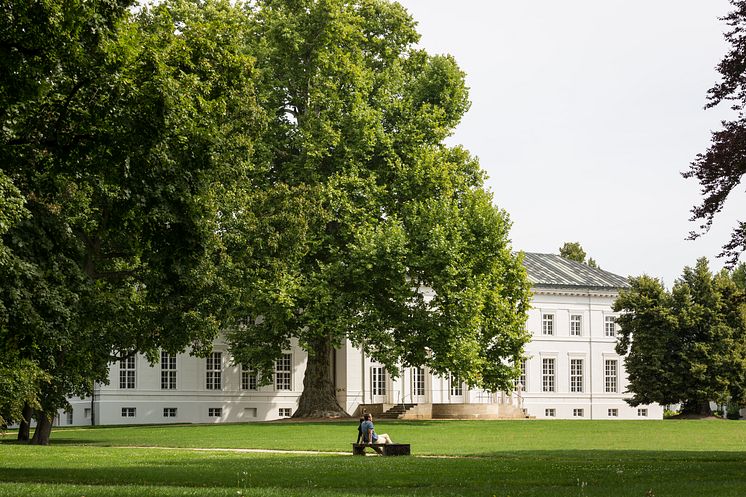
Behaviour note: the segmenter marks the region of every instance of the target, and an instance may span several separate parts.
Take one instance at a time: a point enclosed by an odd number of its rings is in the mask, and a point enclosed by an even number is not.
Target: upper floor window
[[[275,361],[275,386],[276,390],[292,390],[292,354],[288,353],[284,353],[280,358]]]
[[[542,314],[542,335],[554,335],[554,314]]]
[[[610,337],[616,337],[616,318],[613,316],[605,316],[605,336]]]
[[[218,390],[222,389],[222,352],[213,352],[207,357],[206,366],[206,389],[211,390]]]
[[[119,381],[121,389],[134,389],[136,385],[135,380],[136,367],[135,356],[130,356],[120,361],[120,372]]]
[[[176,355],[163,351],[161,353],[161,389],[171,390],[176,389],[176,376],[177,372],[176,365]]]
[[[582,332],[582,315],[576,315],[570,315],[570,336],[581,336]]]

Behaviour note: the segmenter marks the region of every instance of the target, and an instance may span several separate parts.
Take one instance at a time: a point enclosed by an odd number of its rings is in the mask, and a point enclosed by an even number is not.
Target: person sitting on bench
[[[369,413],[365,413],[363,417],[364,420],[361,426],[363,437],[363,443],[368,444],[392,444],[394,443],[388,434],[376,434],[373,422],[372,421],[372,417]]]

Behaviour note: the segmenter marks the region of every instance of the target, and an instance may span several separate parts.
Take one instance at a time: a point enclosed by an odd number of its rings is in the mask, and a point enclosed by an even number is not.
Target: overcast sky
[[[661,278],[669,288],[685,265],[693,265],[699,256],[708,256],[714,269],[722,267],[723,261],[715,258],[738,218],[746,219],[746,196],[740,188],[717,219],[711,232],[696,241],[685,241],[687,234],[698,225],[689,221],[691,207],[700,201],[698,183],[680,177],[698,153],[706,151],[711,133],[730,112],[726,109],[703,110],[707,90],[719,79],[715,67],[728,48],[722,36],[727,25],[718,19],[731,10],[728,0],[400,0],[418,22],[422,46],[431,53],[450,53],[466,73],[473,106],[449,142],[462,144],[481,160],[497,205],[508,211],[514,224],[511,233],[514,249],[555,254],[565,241],[578,241],[603,269],[625,276],[645,273]]]

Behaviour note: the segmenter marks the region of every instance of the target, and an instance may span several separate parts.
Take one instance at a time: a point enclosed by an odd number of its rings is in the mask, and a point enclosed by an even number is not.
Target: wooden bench
[[[364,444],[352,443],[353,455],[365,455],[365,449],[370,448],[379,454],[385,456],[395,456],[410,455],[410,444]]]

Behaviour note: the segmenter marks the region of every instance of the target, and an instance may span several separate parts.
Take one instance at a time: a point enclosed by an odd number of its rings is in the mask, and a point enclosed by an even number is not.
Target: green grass
[[[377,427],[399,441],[412,444],[413,454],[445,457],[366,458],[324,454],[312,455],[188,450],[197,447],[230,448],[265,448],[295,450],[348,451],[357,431],[355,423],[264,423],[236,425],[184,426],[155,426],[54,430],[51,447],[33,447],[11,443],[12,432],[0,444],[0,496],[240,496],[350,496],[375,495],[448,496],[679,496],[746,496],[746,422],[708,421],[580,421],[380,422]]]

